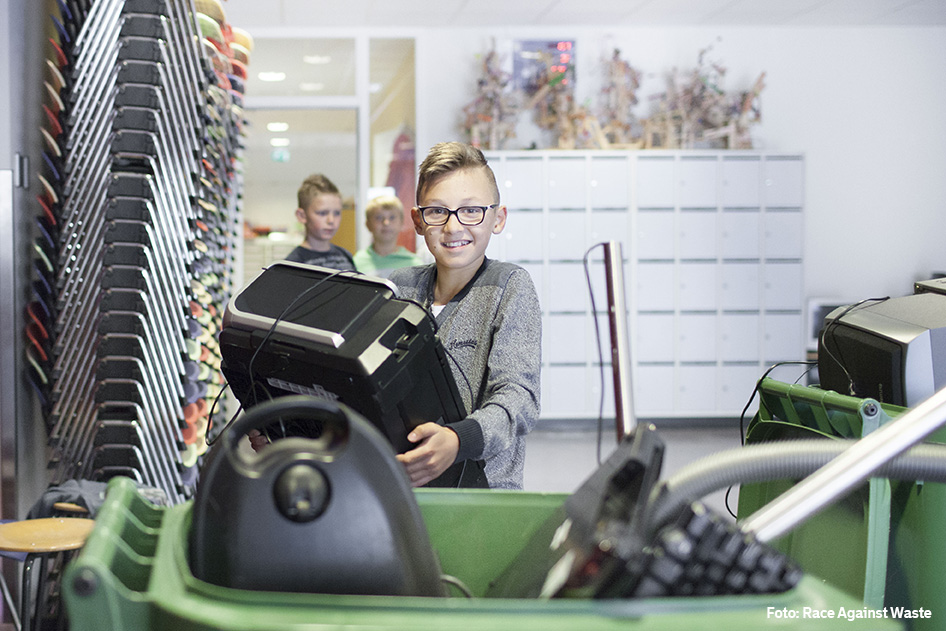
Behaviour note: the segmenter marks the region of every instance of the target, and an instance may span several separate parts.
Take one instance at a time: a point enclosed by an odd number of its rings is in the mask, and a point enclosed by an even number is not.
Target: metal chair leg
[[[14,626],[17,631],[21,631],[21,623],[18,608],[13,598],[8,585],[1,571],[0,573],[0,589],[4,602],[10,613]]]

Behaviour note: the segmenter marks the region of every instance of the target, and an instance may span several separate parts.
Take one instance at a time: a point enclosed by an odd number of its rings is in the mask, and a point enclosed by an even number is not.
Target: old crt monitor
[[[928,292],[837,308],[826,317],[819,341],[818,364],[822,388],[863,398],[870,397],[884,403],[912,407],[946,385],[946,294]]]
[[[231,299],[225,313],[220,338],[224,375],[244,408],[286,394],[308,394],[342,402],[363,415],[385,435],[399,454],[412,447],[405,437],[414,426],[426,422],[451,423],[467,415],[431,316],[418,304],[396,298],[396,287],[386,280],[314,266],[282,261],[271,265]]]

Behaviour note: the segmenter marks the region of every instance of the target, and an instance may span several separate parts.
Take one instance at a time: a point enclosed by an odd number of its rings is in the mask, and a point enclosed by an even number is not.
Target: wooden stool
[[[53,504],[54,516],[59,516],[64,517],[82,515],[89,516],[89,510],[83,506],[70,502],[57,502]]]
[[[45,599],[44,595],[47,560],[52,554],[77,550],[83,546],[95,523],[93,519],[58,517],[17,521],[0,524],[0,551],[25,554],[22,576],[20,608],[19,615],[23,631],[29,631],[41,612]],[[32,587],[31,580],[33,564],[38,558],[41,562],[35,608],[30,606]]]

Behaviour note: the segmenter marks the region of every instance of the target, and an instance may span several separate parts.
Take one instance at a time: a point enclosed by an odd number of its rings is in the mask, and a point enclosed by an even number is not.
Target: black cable
[[[441,582],[455,587],[467,598],[473,598],[472,592],[469,587],[458,578],[454,576],[446,574],[441,574],[440,577]]]
[[[738,520],[738,516],[732,509],[729,504],[731,492],[733,488],[732,486],[729,486],[726,491],[724,498],[724,505],[727,511],[732,518]]]
[[[303,291],[290,302],[273,322],[263,339],[257,347],[248,364],[248,371],[250,382],[249,393],[255,397],[255,380],[253,368],[255,362],[261,351],[273,334],[277,326],[300,301],[327,281],[337,276],[349,273],[352,275],[360,275],[360,273],[352,270],[339,270],[326,276]],[[254,404],[258,403],[258,399],[254,399]]]
[[[469,380],[462,367],[445,345],[441,344],[445,354],[452,362],[459,372],[465,383],[469,394],[472,408],[475,397]],[[435,335],[439,332],[439,327],[433,314],[417,300],[405,298],[397,298],[400,300],[411,303],[421,308],[427,318],[431,321]]]
[[[591,306],[592,317],[594,324],[596,346],[598,354],[600,387],[599,402],[599,411],[597,421],[597,432],[596,455],[598,466],[602,464],[601,452],[603,436],[603,413],[605,394],[605,380],[603,356],[601,348],[601,337],[593,289],[588,262],[589,256],[594,249],[600,246],[606,246],[607,242],[601,242],[590,247],[585,253],[583,259],[583,264]]]
[[[475,399],[471,384],[462,367],[450,351],[446,347],[445,345],[442,345],[445,355],[453,362],[465,383],[470,396],[471,406],[472,407],[475,401]]]
[[[213,421],[215,410],[220,399],[223,394],[229,386],[229,382],[226,382],[221,388],[217,395],[214,399],[208,415],[208,426],[204,437],[206,445],[211,446],[216,442],[217,437],[228,429],[242,410],[242,402],[231,419],[226,423],[218,436],[211,438],[211,432],[213,425]]]
[[[740,434],[740,445],[745,446],[745,416],[751,404],[759,390],[762,381],[776,368],[787,365],[801,365],[816,366],[818,362],[812,361],[783,361],[770,366],[757,381],[755,386],[740,416],[740,422],[739,426]],[[760,405],[763,404],[761,397],[760,399]]]
[[[828,333],[833,327],[836,329],[842,319],[849,313],[855,309],[864,305],[869,302],[882,302],[888,300],[889,296],[877,298],[869,298],[861,300],[847,307],[821,331],[821,345],[825,350],[827,354],[841,369],[844,373],[848,381],[848,396],[855,396],[854,381],[848,370],[842,361],[832,352],[828,346]],[[838,351],[840,355],[840,347]]]
[[[249,379],[249,386],[248,397],[253,397],[254,404],[258,403],[256,392],[257,385],[254,375],[253,366],[262,349],[272,336],[276,327],[301,300],[327,281],[337,276],[344,275],[358,276],[362,273],[352,270],[339,270],[326,276],[307,288],[293,299],[274,320],[271,326],[252,355],[247,368]],[[209,439],[210,427],[208,423],[208,431],[204,438],[208,446],[212,446],[221,435],[225,433],[239,415],[243,408],[242,403],[227,423],[213,439]],[[211,409],[211,414],[224,389],[222,388]],[[264,384],[260,384],[271,401],[272,397],[266,388]]]
[[[741,413],[739,425],[740,435],[740,445],[745,447],[745,420],[746,414],[754,399],[759,390],[762,381],[774,370],[779,367],[786,365],[809,365],[808,369],[800,375],[799,379],[808,373],[813,367],[817,366],[817,361],[783,361],[770,366],[757,381],[749,398]],[[727,490],[724,501],[725,507],[729,514],[735,518],[735,514],[729,505],[730,494],[732,487]],[[760,410],[764,408],[765,404],[764,400],[760,395]]]
[[[475,398],[471,384],[461,365],[453,355],[446,347],[446,345],[441,344],[441,348],[443,349],[445,354],[453,363],[466,385],[470,397],[471,409],[475,402]],[[438,333],[439,327],[433,314],[418,301],[411,299],[399,299],[416,305],[422,309],[427,317],[432,322],[435,335]],[[464,460],[457,482],[456,488],[460,488],[467,464],[470,460]]]

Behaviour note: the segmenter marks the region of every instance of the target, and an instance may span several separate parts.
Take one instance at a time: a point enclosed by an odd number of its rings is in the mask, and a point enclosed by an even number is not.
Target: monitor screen
[[[821,387],[857,397],[876,399],[880,402],[903,406],[913,406],[946,385],[946,295],[935,293],[922,293],[914,295],[860,303],[836,309],[826,317],[819,343],[818,361]]]

